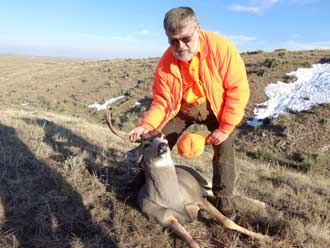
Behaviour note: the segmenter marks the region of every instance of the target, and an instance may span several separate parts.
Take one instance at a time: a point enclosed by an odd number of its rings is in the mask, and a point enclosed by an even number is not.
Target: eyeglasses
[[[183,44],[187,44],[192,41],[194,35],[196,30],[196,29],[195,27],[191,35],[189,36],[185,36],[181,38],[168,38],[168,40],[169,44],[174,46],[175,45],[179,45],[181,40],[181,42],[185,43]]]

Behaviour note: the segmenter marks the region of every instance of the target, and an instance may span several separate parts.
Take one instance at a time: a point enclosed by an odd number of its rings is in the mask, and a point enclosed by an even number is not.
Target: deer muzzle
[[[160,156],[168,152],[169,151],[169,147],[167,142],[161,142],[158,146],[158,156]]]

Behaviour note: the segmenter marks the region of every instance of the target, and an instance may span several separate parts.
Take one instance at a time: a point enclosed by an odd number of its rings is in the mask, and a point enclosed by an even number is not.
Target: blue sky
[[[120,0],[47,0],[0,0],[0,53],[27,54],[41,56],[75,57],[100,59],[123,58],[159,57],[168,46],[162,26],[163,17],[168,9],[179,6],[189,6],[194,9],[199,19],[202,28],[220,33],[233,41],[241,52],[257,50],[271,51],[280,48],[291,50],[322,49],[330,49],[330,1],[326,0],[248,0],[218,1],[204,0],[176,1],[136,0],[132,1]]]

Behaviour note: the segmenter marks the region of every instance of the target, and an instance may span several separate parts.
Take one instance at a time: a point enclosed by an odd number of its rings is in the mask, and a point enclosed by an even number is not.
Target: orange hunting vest
[[[199,39],[200,53],[199,64],[199,75],[205,91],[205,95],[210,104],[211,108],[219,123],[219,128],[224,132],[230,134],[241,120],[244,114],[244,110],[249,98],[249,87],[244,63],[239,53],[229,40],[218,34],[200,29]],[[153,100],[149,110],[141,121],[141,125],[147,129],[152,130],[157,128],[167,121],[175,117],[180,110],[183,93],[183,80],[179,65],[180,61],[172,54],[171,47],[169,47],[160,59],[155,72],[152,88],[153,94]]]

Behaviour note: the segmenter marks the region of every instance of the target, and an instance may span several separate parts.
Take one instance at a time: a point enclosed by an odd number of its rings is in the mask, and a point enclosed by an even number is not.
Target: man
[[[163,24],[170,46],[161,57],[156,70],[153,83],[153,101],[149,110],[142,120],[140,125],[129,132],[131,141],[137,140],[152,130],[164,125],[162,131],[168,140],[170,148],[173,148],[181,134],[193,123],[205,125],[211,133],[206,140],[206,144],[212,144],[214,152],[213,161],[213,192],[217,198],[216,205],[226,216],[233,217],[232,199],[235,177],[235,155],[233,145],[233,131],[244,115],[244,109],[249,99],[249,88],[244,64],[237,49],[225,38],[217,34],[200,29],[198,20],[193,10],[188,7],[172,8],[166,13]]]

